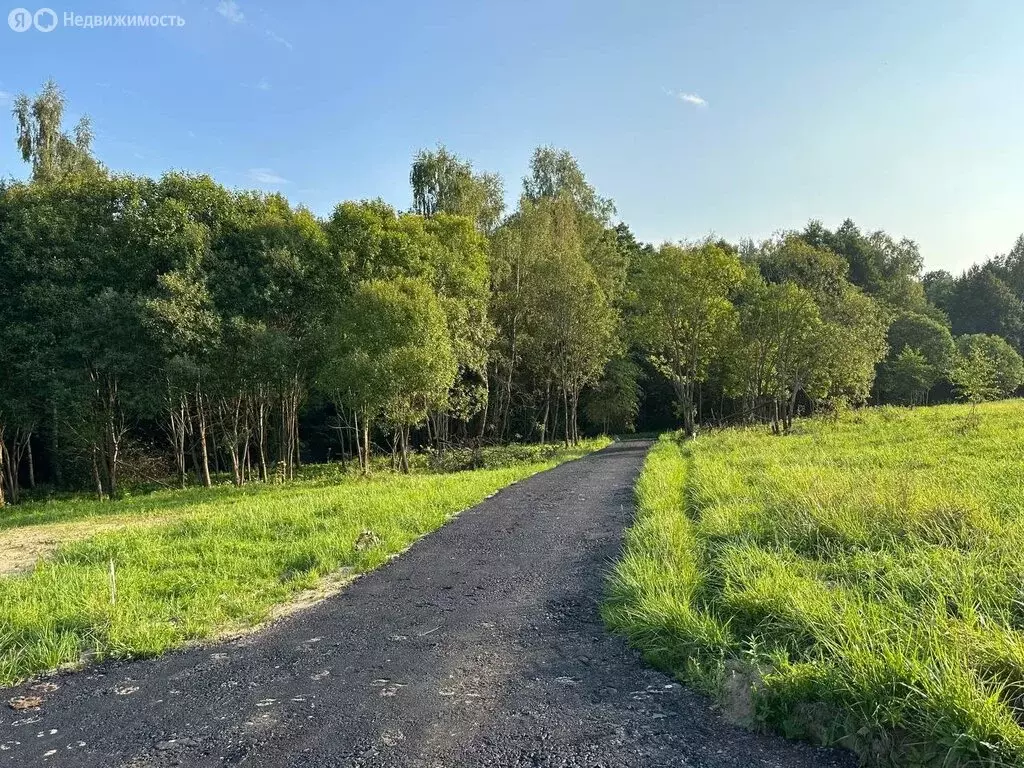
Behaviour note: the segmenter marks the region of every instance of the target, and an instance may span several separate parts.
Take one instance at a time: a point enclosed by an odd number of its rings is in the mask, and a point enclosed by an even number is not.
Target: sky
[[[365,0],[86,0],[72,6],[49,0],[56,15],[178,15],[185,25],[162,28],[57,28],[47,33],[0,26],[0,110],[19,92],[35,93],[50,76],[66,91],[70,122],[85,112],[95,121],[95,155],[113,170],[156,176],[170,169],[207,173],[228,186],[275,190],[325,216],[342,200],[380,197],[399,208],[409,207],[408,167],[417,150],[441,143],[482,169],[502,174],[510,206],[515,204],[532,150],[543,143],[571,150],[598,191],[616,202],[618,214],[642,241],[689,239],[713,234],[735,240],[801,227],[813,217],[832,227],[850,217],[866,230],[881,229],[919,242],[927,269],[959,270],[1011,247],[1024,225],[1024,3],[952,0],[629,1]],[[0,175],[24,178],[27,170],[15,151],[13,122],[0,123]]]

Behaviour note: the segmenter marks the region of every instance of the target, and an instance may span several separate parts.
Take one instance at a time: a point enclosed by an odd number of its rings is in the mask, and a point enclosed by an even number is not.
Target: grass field
[[[638,515],[611,583],[605,618],[658,665],[718,697],[727,716],[798,738],[850,747],[871,765],[928,766],[1023,766],[1024,757],[1024,402],[1008,401],[979,407],[949,406],[911,410],[885,408],[860,411],[836,421],[813,420],[798,424],[798,434],[779,438],[759,429],[722,431],[685,444],[663,437],[649,456],[637,487]]]
[[[22,505],[0,513],[0,535],[65,533],[77,526],[101,526],[104,530],[65,544],[24,574],[0,578],[0,684],[11,684],[33,674],[89,658],[150,656],[192,640],[251,626],[266,619],[274,607],[319,584],[326,575],[353,575],[375,568],[419,538],[508,484],[603,446],[604,440],[587,442],[575,449],[527,449],[498,457],[515,459],[506,466],[443,474],[382,474],[366,479],[324,471],[310,473],[315,477],[281,486],[253,485],[238,489],[228,486],[160,492],[112,502],[73,500]]]

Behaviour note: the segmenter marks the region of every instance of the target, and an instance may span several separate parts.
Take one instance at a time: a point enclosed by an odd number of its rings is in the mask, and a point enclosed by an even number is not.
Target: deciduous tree
[[[23,93],[14,99],[13,113],[17,127],[17,146],[23,160],[31,165],[33,180],[54,180],[66,175],[98,172],[102,169],[92,155],[93,130],[89,116],[82,116],[69,134],[63,130],[63,121],[66,104],[64,94],[54,80],[47,80],[38,96],[30,97]]]
[[[695,430],[695,388],[707,378],[710,365],[724,350],[736,321],[736,311],[730,296],[743,278],[743,269],[738,257],[713,244],[691,246],[666,244],[645,259],[636,275],[637,312],[633,320],[633,337],[649,354],[653,363],[672,382],[676,392],[685,433],[692,436]]]
[[[958,337],[957,346],[959,371],[954,383],[960,390],[964,390],[963,384],[970,383],[972,392],[976,395],[984,389],[975,385],[983,380],[988,385],[983,399],[992,399],[1012,395],[1024,382],[1024,364],[1020,355],[1003,339],[997,336],[985,334],[973,334]],[[968,373],[965,380],[965,368]]]

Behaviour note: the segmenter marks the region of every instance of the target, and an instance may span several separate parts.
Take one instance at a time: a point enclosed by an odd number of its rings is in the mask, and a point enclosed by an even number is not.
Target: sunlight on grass
[[[869,765],[1024,766],[1024,471],[1024,403],[1013,401],[980,406],[976,417],[964,405],[912,410],[885,408],[857,412],[838,421],[808,420],[791,437],[777,438],[760,429],[727,430],[684,444],[664,437],[650,454],[637,487],[638,516],[612,580],[605,616],[654,662],[721,699],[725,712],[745,712],[748,725],[767,725],[786,735],[854,748]]]
[[[128,527],[64,545],[29,574],[0,579],[0,683],[9,684],[37,672],[80,661],[84,653],[97,658],[151,656],[191,640],[209,637],[226,628],[251,626],[265,619],[271,608],[343,567],[358,573],[375,568],[457,514],[509,484],[606,445],[604,440],[587,442],[575,449],[531,453],[533,459],[502,467],[444,474],[381,475],[368,480],[350,476],[332,483],[322,478],[288,485],[167,492],[105,504],[81,501],[28,505],[18,512],[21,525],[88,516],[91,509],[105,520],[123,515]],[[150,514],[168,514],[173,507],[180,516],[173,523],[142,527],[129,524]],[[116,603],[111,605],[110,562],[115,563]],[[355,545],[365,531],[367,545]]]

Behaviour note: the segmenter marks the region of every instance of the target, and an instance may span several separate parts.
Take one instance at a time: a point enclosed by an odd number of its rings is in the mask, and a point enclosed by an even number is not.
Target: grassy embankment
[[[49,525],[66,532],[69,523],[118,527],[64,544],[25,573],[0,579],[0,684],[10,684],[33,674],[89,658],[149,656],[193,640],[252,626],[266,619],[274,607],[321,583],[324,576],[353,575],[375,568],[457,514],[509,484],[606,445],[602,440],[586,442],[576,449],[546,448],[498,449],[483,457],[486,468],[447,474],[382,474],[366,479],[320,471],[317,477],[279,486],[260,485],[167,491],[106,503],[84,500],[26,504],[0,513],[0,538],[37,526],[44,535]],[[117,597],[112,603],[111,561]]]
[[[748,724],[772,728],[786,735],[852,748],[869,764],[913,766],[1023,766],[1024,757],[1024,402],[1014,401],[980,406],[975,417],[968,406],[861,411],[837,422],[809,421],[798,425],[798,434],[777,438],[760,429],[722,431],[685,444],[663,437],[649,456],[637,487],[638,513],[613,579],[605,617],[658,665],[720,698],[725,713]]]

